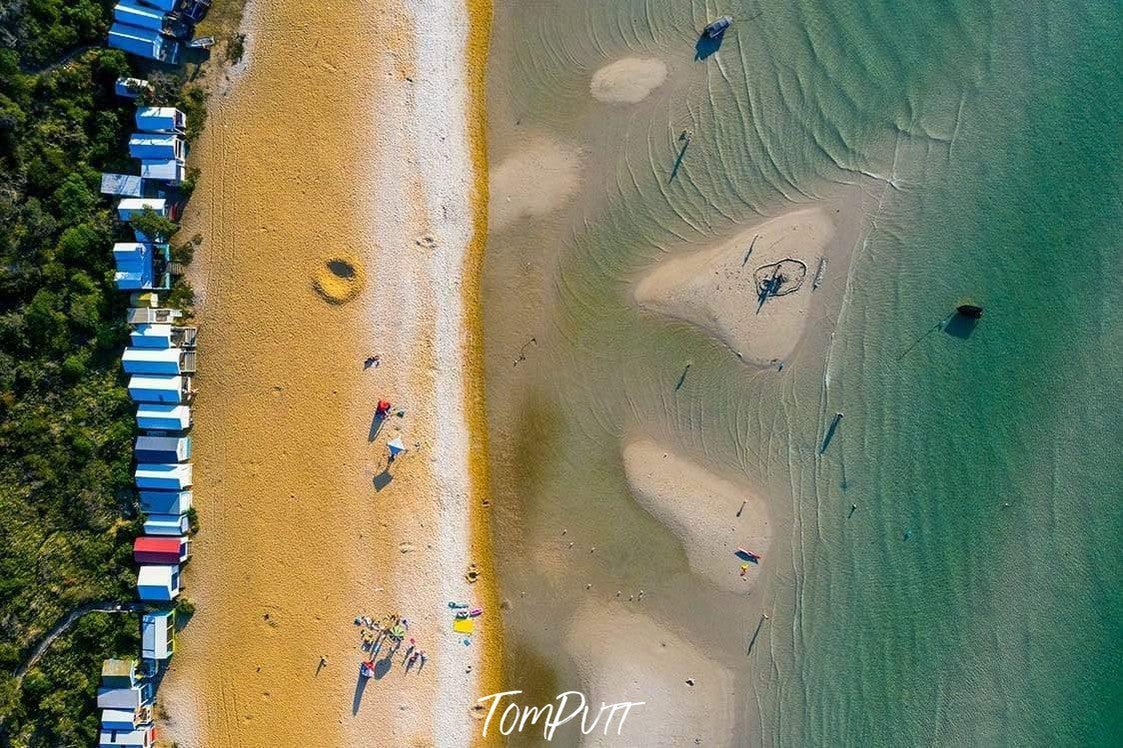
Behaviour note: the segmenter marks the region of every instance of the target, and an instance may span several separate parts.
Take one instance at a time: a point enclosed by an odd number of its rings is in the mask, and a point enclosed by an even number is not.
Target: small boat
[[[190,48],[201,49],[208,49],[216,43],[215,37],[211,36],[206,36],[193,39],[186,45]]]
[[[713,39],[719,37],[726,31],[734,19],[730,16],[726,15],[715,20],[705,26],[703,32],[706,37]]]
[[[451,609],[466,609],[470,607],[469,603],[460,602],[456,602],[450,601],[447,606]]]
[[[964,304],[957,307],[956,310],[958,314],[971,319],[977,319],[981,318],[983,310],[980,306],[969,304]]]
[[[483,612],[483,608],[474,608],[469,612],[469,616],[474,618],[481,616]]]

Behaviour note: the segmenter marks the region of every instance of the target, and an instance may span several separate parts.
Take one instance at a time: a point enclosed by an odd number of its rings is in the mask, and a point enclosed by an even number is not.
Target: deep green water
[[[740,742],[792,744],[1118,744],[1123,731],[1123,251],[1123,4],[1116,2],[937,3],[836,0],[715,4],[619,1],[499,4],[493,83],[523,126],[579,146],[607,169],[554,222],[492,237],[486,290],[490,308],[503,307],[515,246],[532,245],[549,278],[546,325],[532,353],[540,358],[508,443],[498,438],[502,470],[516,461],[520,521],[499,519],[497,535],[517,556],[580,511],[599,540],[596,560],[582,558],[576,572],[620,585],[655,585],[653,615],[673,620],[683,604],[720,612],[690,634],[711,650],[736,653],[744,641],[724,623],[750,608],[685,580],[674,543],[627,496],[618,460],[619,439],[638,431],[657,435],[717,468],[742,472],[778,500],[787,530],[775,539],[769,643],[738,663],[743,711],[737,723]],[[686,243],[722,238],[768,213],[861,189],[864,224],[847,273],[832,267],[839,304],[812,332],[823,344],[781,376],[751,370],[695,328],[641,314],[626,295],[637,273]],[[669,62],[672,77],[649,101],[619,113],[588,103],[588,78],[596,68],[623,56],[658,56]],[[725,11],[739,19],[717,54],[704,61],[690,60],[696,28]],[[967,298],[985,306],[984,320],[965,338],[932,327]],[[546,659],[556,657],[535,622],[513,616],[508,637]],[[676,134],[685,126],[697,133],[683,170],[668,181]],[[526,586],[537,578],[514,560],[501,564],[501,584]],[[836,410],[847,415],[833,443],[819,455],[824,424]],[[490,400],[503,396],[513,374],[490,376]],[[574,594],[558,590],[554,613],[562,617]],[[491,342],[489,368],[510,365]],[[693,363],[688,383],[674,393],[685,360]]]

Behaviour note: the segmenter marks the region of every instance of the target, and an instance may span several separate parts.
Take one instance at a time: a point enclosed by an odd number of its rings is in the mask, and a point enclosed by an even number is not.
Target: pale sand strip
[[[253,60],[225,98],[213,101],[210,129],[193,153],[205,170],[184,230],[202,232],[207,240],[192,271],[199,294],[203,341],[196,435],[197,502],[203,527],[188,574],[189,591],[200,607],[160,693],[171,714],[169,734],[182,746],[420,744],[466,745],[476,726],[467,709],[479,694],[480,653],[497,642],[498,613],[487,558],[469,558],[469,540],[481,549],[470,493],[460,273],[479,210],[467,203],[474,176],[465,125],[464,51],[449,39],[464,39],[464,9],[433,1],[420,10],[352,2],[324,6],[279,0],[260,13]],[[394,609],[413,619],[412,632],[431,656],[425,671],[404,676],[399,663],[383,680],[369,682],[353,715],[359,655],[352,617]],[[392,482],[377,493],[370,483],[384,461],[386,433],[373,445],[366,443],[373,403],[381,395],[406,408],[407,418],[390,422],[416,450],[395,464]],[[368,282],[359,297],[342,307],[325,304],[309,282],[325,257],[345,253],[364,263]],[[459,645],[448,630],[447,600],[458,596],[490,603],[483,630],[470,647]],[[469,591],[461,576],[469,559],[484,566],[484,580]],[[413,23],[446,16],[451,27],[435,38],[430,25],[416,38]],[[384,356],[381,368],[363,372],[361,360],[375,350]],[[319,654],[329,656],[329,667],[314,675]],[[428,234],[437,242],[432,249],[415,242]],[[484,670],[494,678],[496,655]]]
[[[630,610],[620,603],[606,606],[585,606],[575,615],[565,637],[565,647],[574,660],[591,706],[587,735],[580,738],[581,745],[634,746],[732,745],[737,698],[733,673],[689,641],[644,614]],[[646,702],[632,709],[623,723],[602,719],[594,730],[592,723],[602,703],[611,704],[627,701]],[[564,740],[560,731],[554,740],[561,744],[573,744],[580,731],[569,727],[570,735]]]
[[[748,594],[759,575],[761,566],[750,563],[744,576],[739,572],[744,561],[733,555],[739,546],[765,557],[771,534],[766,503],[745,486],[733,483],[680,456],[645,437],[627,442],[623,450],[623,462],[630,490],[640,505],[663,523],[682,543],[692,572],[723,590]]]
[[[641,278],[634,290],[634,298],[644,308],[693,323],[729,345],[744,361],[762,366],[788,358],[797,346],[807,325],[813,301],[812,287],[820,256],[836,256],[847,248],[837,243],[835,225],[824,208],[811,207],[793,210],[740,231],[734,236],[711,247],[672,256],[657,265]],[[760,306],[754,276],[757,269],[788,258],[802,262],[806,268],[803,286],[789,295],[771,297]]]

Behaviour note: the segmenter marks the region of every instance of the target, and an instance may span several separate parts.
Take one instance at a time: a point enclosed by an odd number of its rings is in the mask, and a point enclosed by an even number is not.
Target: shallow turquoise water
[[[496,85],[524,126],[584,147],[616,176],[590,182],[557,224],[493,237],[492,244],[538,243],[552,275],[547,328],[533,350],[546,364],[536,370],[513,447],[534,463],[517,471],[524,530],[550,526],[580,509],[601,537],[598,558],[578,570],[623,584],[666,578],[653,609],[667,619],[687,600],[731,616],[748,610],[742,602],[700,592],[681,576],[682,555],[627,498],[617,458],[619,437],[641,430],[658,435],[716,466],[742,472],[784,502],[791,533],[779,538],[772,629],[750,661],[739,660],[745,703],[737,728],[744,743],[1114,744],[1123,732],[1123,560],[1123,419],[1118,401],[1123,379],[1123,6],[1116,2],[949,4],[831,1],[710,5],[651,2],[499,4]],[[782,379],[741,366],[728,350],[691,327],[641,315],[626,298],[636,273],[685,242],[719,238],[766,213],[834,194],[848,184],[863,191],[865,221],[834,320],[821,321],[827,352]],[[659,95],[626,113],[606,114],[587,102],[590,72],[620,56],[666,56],[669,49],[682,53]],[[717,54],[701,63],[688,60],[697,27],[721,11],[739,19]],[[933,328],[955,305],[970,298],[985,306],[984,319],[965,339]],[[716,622],[695,625],[690,636],[715,651],[737,652],[741,635]],[[685,126],[698,134],[679,176],[668,181],[676,134]],[[489,259],[488,303],[503,306],[506,267]],[[828,450],[819,455],[823,425],[836,410],[847,414]],[[509,635],[544,647],[515,617]],[[674,393],[685,360],[694,363],[686,387]],[[492,401],[509,382],[503,373],[490,379]],[[512,572],[523,585],[534,572]]]

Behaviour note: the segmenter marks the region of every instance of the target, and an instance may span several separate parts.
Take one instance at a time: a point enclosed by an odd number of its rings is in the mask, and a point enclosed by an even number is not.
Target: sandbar
[[[740,547],[764,557],[768,549],[771,531],[765,502],[747,487],[725,479],[659,445],[650,439],[643,438],[629,441],[623,448],[623,462],[630,491],[640,505],[664,524],[681,542],[693,573],[722,589],[734,592],[749,592],[762,568],[757,563],[748,563],[745,575],[741,575],[741,568],[746,562],[733,554]]]
[[[696,324],[725,343],[745,362],[761,366],[775,365],[789,357],[797,346],[806,327],[813,298],[813,285],[821,257],[826,254],[835,235],[834,223],[822,207],[797,209],[744,229],[731,238],[710,247],[672,256],[659,263],[640,278],[633,291],[635,301],[645,309]],[[775,283],[775,291],[762,299],[761,283]]]

